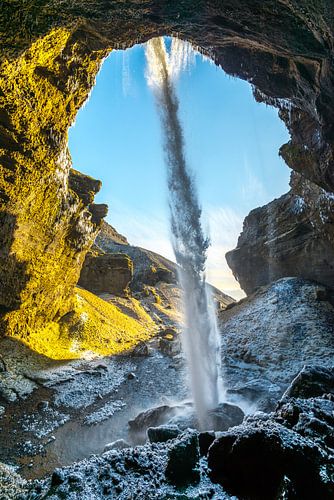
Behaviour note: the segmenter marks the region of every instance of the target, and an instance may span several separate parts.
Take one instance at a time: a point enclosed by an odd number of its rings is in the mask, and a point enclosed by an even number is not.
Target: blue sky
[[[177,89],[185,137],[188,162],[194,172],[203,209],[204,225],[212,240],[212,246],[208,255],[208,280],[234,297],[243,296],[225,262],[224,253],[236,245],[243,219],[251,209],[265,204],[289,190],[289,169],[278,156],[278,149],[289,137],[284,125],[279,119],[275,109],[255,102],[249,84],[230,77],[209,61],[194,53],[192,62],[178,80]],[[173,259],[173,254],[169,243],[167,194],[159,117],[156,110],[153,96],[145,78],[146,67],[144,46],[136,46],[126,51],[113,51],[103,64],[90,98],[78,114],[75,125],[70,129],[69,144],[74,168],[102,180],[104,186],[95,200],[109,204],[108,221],[133,244],[146,247]]]

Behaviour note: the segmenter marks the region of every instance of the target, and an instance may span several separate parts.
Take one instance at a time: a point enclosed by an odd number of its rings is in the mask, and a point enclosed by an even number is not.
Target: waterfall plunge
[[[179,278],[183,293],[185,324],[183,335],[183,345],[188,364],[193,398],[200,426],[204,428],[209,424],[208,411],[218,405],[220,393],[220,342],[214,310],[205,280],[205,269],[207,252],[209,241],[204,234],[201,221],[201,210],[193,178],[186,162],[183,132],[178,113],[179,104],[175,88],[175,82],[180,72],[186,68],[192,55],[190,45],[173,38],[170,55],[167,53],[163,37],[148,41],[146,52],[148,82],[154,94],[162,125],[169,198],[170,220],[173,250],[180,269]]]

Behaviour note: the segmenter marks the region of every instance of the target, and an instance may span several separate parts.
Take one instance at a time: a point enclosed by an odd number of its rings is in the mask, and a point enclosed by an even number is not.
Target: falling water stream
[[[203,231],[201,220],[201,211],[194,179],[186,160],[184,136],[179,116],[179,106],[175,84],[179,73],[186,67],[189,54],[189,44],[173,38],[170,54],[167,53],[164,39],[160,37],[149,41],[146,50],[148,82],[154,94],[161,122],[167,171],[168,195],[170,214],[171,239],[176,260],[179,266],[179,280],[183,290],[185,321],[183,344],[188,363],[192,395],[200,427],[204,428],[209,423],[208,412],[219,404],[220,397],[220,344],[215,315],[205,278],[206,259],[209,242]]]

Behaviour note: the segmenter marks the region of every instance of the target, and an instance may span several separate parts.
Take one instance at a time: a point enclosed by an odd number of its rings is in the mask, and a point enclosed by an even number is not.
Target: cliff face
[[[233,271],[243,290],[248,294],[252,293],[259,287],[270,283],[280,278],[291,276],[313,280],[331,287],[334,283],[334,233],[333,229],[334,215],[334,196],[311,182],[303,180],[300,175],[294,174],[291,183],[292,189],[286,194],[265,206],[251,211],[244,221],[243,230],[238,240],[237,248],[227,253],[226,257],[228,264]]]
[[[131,260],[127,255],[115,253],[115,254],[89,252],[86,256],[78,284],[84,288],[96,294],[107,293],[123,296],[127,296],[129,283],[130,283],[133,275],[133,265]]]
[[[1,332],[25,337],[49,321],[56,321],[72,308],[73,291],[86,253],[95,237],[100,218],[105,212],[105,207],[97,207],[69,182],[70,160],[67,148],[67,130],[92,87],[101,62],[113,47],[124,48],[158,35],[171,34],[189,40],[229,73],[250,81],[254,86],[256,98],[279,107],[281,116],[291,132],[291,142],[281,148],[281,153],[291,167],[302,174],[304,178],[329,191],[334,190],[333,145],[333,10],[331,0],[314,1],[232,0],[223,2],[139,0],[122,2],[83,1],[65,2],[41,1],[28,3],[16,0],[2,3],[0,18],[0,157],[1,171],[0,184],[2,233],[1,237],[0,278]]]
[[[59,28],[51,31],[45,38],[37,40],[23,55],[13,61],[5,60],[1,68],[0,89],[1,110],[0,115],[0,160],[1,164],[0,191],[1,214],[0,299],[2,311],[1,330],[11,334],[28,335],[31,328],[37,328],[64,315],[72,306],[73,290],[79,276],[80,267],[86,251],[95,237],[99,223],[99,217],[92,217],[94,195],[99,189],[100,183],[78,173],[74,185],[69,182],[70,158],[67,147],[67,129],[74,119],[76,110],[86,98],[103,53],[88,57],[84,45],[76,42],[67,30]],[[87,207],[92,206],[92,213]]]

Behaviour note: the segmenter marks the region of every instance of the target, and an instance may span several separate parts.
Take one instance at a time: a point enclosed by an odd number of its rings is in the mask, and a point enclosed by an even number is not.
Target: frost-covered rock
[[[209,417],[212,424],[212,428],[217,431],[223,431],[227,430],[231,427],[241,424],[244,418],[244,413],[238,406],[227,403],[220,403],[217,408],[209,411]]]
[[[292,190],[266,205],[252,210],[244,221],[243,230],[238,240],[237,247],[226,254],[227,261],[243,290],[248,294],[253,293],[258,287],[267,285],[274,281],[284,277],[292,276],[316,281],[332,288],[334,276],[332,263],[334,259],[333,234],[333,222],[334,204],[333,193],[326,191],[298,174],[293,173],[291,183]]]
[[[211,470],[211,478],[223,485],[230,494],[255,500],[262,498],[268,499],[285,498],[294,498],[313,499],[317,498],[326,499],[333,498],[334,492],[334,401],[331,394],[320,397],[307,397],[305,393],[300,398],[290,397],[287,393],[278,404],[274,413],[266,414],[261,412],[248,416],[241,425],[219,434],[208,450],[208,464]],[[322,393],[328,381],[324,377],[322,389],[318,380],[317,390]],[[320,370],[308,368],[308,370],[302,370],[302,374],[308,373],[319,374]],[[303,377],[299,377],[300,389],[303,382]]]
[[[312,282],[294,278],[283,278],[243,300],[232,308],[220,313],[220,327],[222,342],[223,368],[223,379],[227,388],[227,400],[238,405],[248,414],[257,409],[271,411],[291,382],[305,365],[319,365],[325,368],[333,366],[334,352],[334,308],[329,294],[324,287]]]
[[[104,448],[104,452],[107,452],[113,450],[129,448],[131,446],[123,439],[119,439],[115,441],[107,444]]]
[[[150,427],[156,427],[163,424],[177,413],[179,407],[175,407],[167,405],[162,405],[157,407],[151,408],[138,414],[135,418],[129,421],[129,426],[131,431],[138,432],[146,431]]]
[[[202,456],[206,456],[208,452],[209,448],[214,441],[216,437],[216,435],[214,431],[205,431],[200,433],[198,437],[200,454]]]
[[[289,479],[289,489],[295,494],[294,498],[313,499],[317,498],[326,499],[333,498],[334,490],[333,472],[334,473],[333,451],[318,444],[307,436],[303,436],[295,429],[290,429],[271,418],[266,420],[253,418],[251,421],[223,433],[211,446],[208,453],[208,464],[211,470],[211,476],[213,480],[219,482],[229,493],[242,498],[257,499],[262,498],[267,500],[281,498],[285,478]]]
[[[169,440],[174,439],[182,432],[176,425],[161,425],[163,426],[155,427],[151,427],[147,429],[147,436],[149,440],[151,443],[158,442],[165,442]]]
[[[320,396],[324,394],[330,393],[334,394],[334,367],[326,368],[319,366],[305,366],[292,382],[283,396],[305,398]]]
[[[189,430],[177,438],[168,451],[168,457],[166,471],[165,473],[168,480],[177,485],[187,485],[187,484],[199,481],[199,472],[197,468],[200,456],[199,453],[198,432]]]

